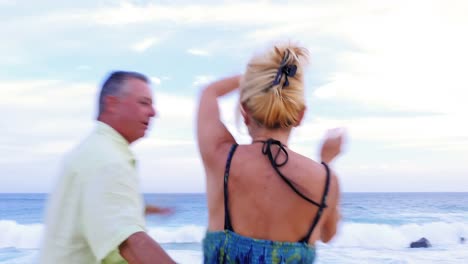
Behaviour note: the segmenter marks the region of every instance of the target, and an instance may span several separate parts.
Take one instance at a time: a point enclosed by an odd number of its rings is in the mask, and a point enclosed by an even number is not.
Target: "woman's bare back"
[[[228,187],[228,208],[233,229],[240,235],[267,240],[296,242],[304,238],[312,225],[320,207],[307,201],[296,193],[278,174],[274,169],[267,156],[262,153],[263,143],[259,142],[248,145],[239,145],[232,158],[229,174]],[[289,156],[287,163],[279,168],[282,173],[300,193],[319,204],[321,203],[326,183],[326,169],[323,165],[285,148]],[[222,230],[224,226],[224,181],[223,177],[230,146],[223,146],[213,162],[213,168],[207,168],[208,189],[210,216],[209,230]],[[329,193],[326,203],[329,207],[335,208],[337,201],[337,192],[336,179],[332,175],[330,185]],[[320,230],[329,213],[326,208],[322,217],[311,236],[308,242],[312,244],[320,238]],[[280,153],[277,159],[277,163],[282,163],[286,157],[285,153]],[[279,149],[279,146],[270,146],[274,156]]]

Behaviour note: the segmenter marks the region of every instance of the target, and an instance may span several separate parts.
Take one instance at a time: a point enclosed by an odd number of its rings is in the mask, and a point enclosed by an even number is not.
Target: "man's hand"
[[[320,154],[321,158],[321,162],[322,161],[328,164],[329,163],[341,153],[342,147],[344,140],[344,130],[339,128],[337,128],[327,131],[325,138],[325,139],[322,145]]]
[[[159,207],[151,205],[146,205],[145,210],[145,215],[156,214],[166,215],[170,215],[174,213],[174,209],[170,208]]]

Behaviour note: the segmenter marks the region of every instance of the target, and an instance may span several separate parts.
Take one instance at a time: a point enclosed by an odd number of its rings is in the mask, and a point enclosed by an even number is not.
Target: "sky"
[[[94,129],[99,86],[111,70],[128,70],[142,72],[151,78],[158,114],[145,138],[135,143],[132,148],[138,160],[142,191],[147,192],[203,192],[205,188],[204,173],[195,141],[194,115],[199,94],[204,85],[219,78],[241,73],[252,56],[279,42],[297,43],[309,49],[312,61],[306,71],[306,91],[307,111],[303,125],[294,130],[289,144],[291,149],[317,160],[320,143],[328,128],[343,127],[348,133],[343,155],[331,165],[339,177],[343,192],[391,192],[468,191],[468,81],[467,77],[468,61],[468,3],[462,0],[362,1],[331,0],[305,1],[66,1],[20,1],[0,0],[0,113],[0,192],[49,192],[56,181],[63,156]],[[240,143],[250,143],[245,128],[237,124],[235,116],[238,94],[234,93],[220,100],[222,118]]]

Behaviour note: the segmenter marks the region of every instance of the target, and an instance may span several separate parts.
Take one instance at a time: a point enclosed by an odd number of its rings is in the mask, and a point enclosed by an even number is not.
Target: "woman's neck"
[[[288,143],[290,133],[291,129],[276,129],[274,130],[262,128],[259,128],[255,129],[250,129],[250,135],[252,139],[252,141],[261,141],[266,140],[270,138],[272,138],[281,142],[282,144],[287,145]]]

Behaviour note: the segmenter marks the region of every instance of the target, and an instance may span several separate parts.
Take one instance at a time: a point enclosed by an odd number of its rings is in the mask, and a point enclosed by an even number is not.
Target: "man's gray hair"
[[[104,111],[105,105],[105,96],[122,96],[123,90],[125,83],[128,79],[137,79],[149,83],[149,79],[144,75],[140,73],[136,72],[126,71],[115,71],[110,73],[110,74],[104,82],[102,86],[101,91],[99,97],[99,103],[98,116]]]

